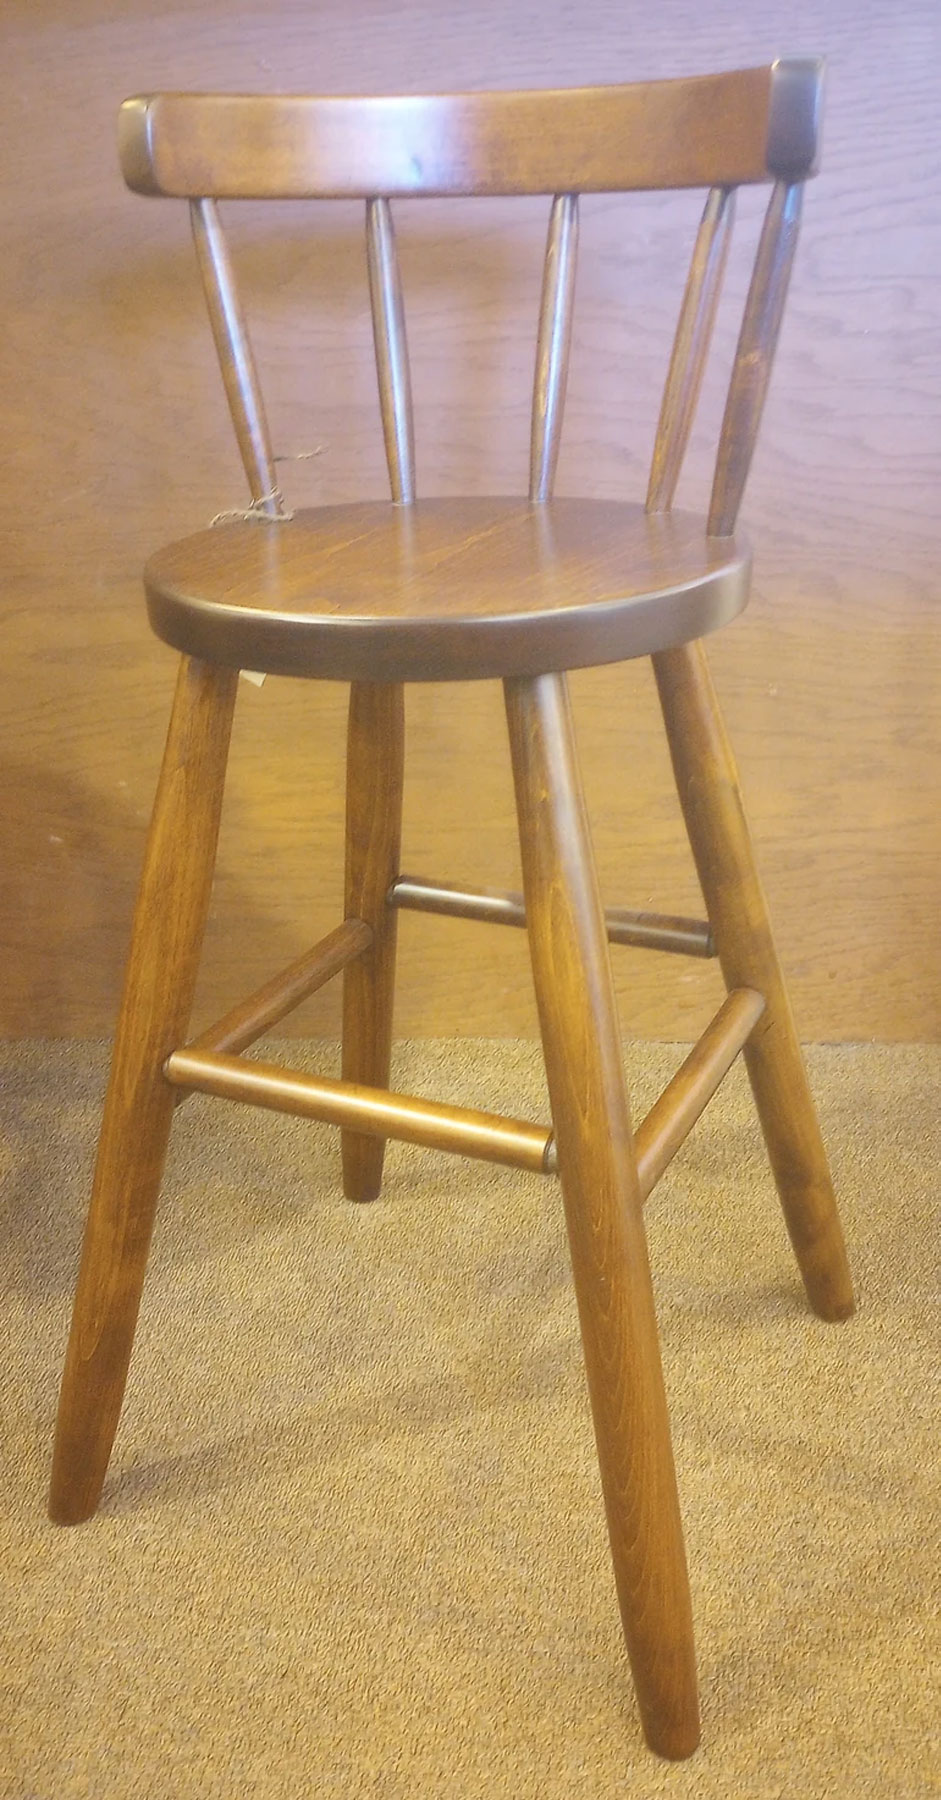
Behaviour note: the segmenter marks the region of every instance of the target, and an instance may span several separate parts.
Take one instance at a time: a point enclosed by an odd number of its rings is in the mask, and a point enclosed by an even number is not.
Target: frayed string
[[[215,515],[210,522],[210,529],[225,522],[261,520],[275,523],[291,521],[295,516],[293,509],[286,508],[281,490],[276,487],[257,498],[247,508],[226,510]],[[313,450],[297,453],[287,453],[273,457],[274,463],[313,459],[322,454],[325,446],[318,446]],[[276,512],[269,512],[268,508],[274,502]]]
[[[284,508],[283,497],[279,489],[274,489],[254,500],[248,508],[226,510],[215,515],[210,522],[210,528],[230,521],[241,521],[262,520],[274,523],[291,521],[294,516],[293,510]],[[267,510],[273,501],[278,509],[273,513]]]

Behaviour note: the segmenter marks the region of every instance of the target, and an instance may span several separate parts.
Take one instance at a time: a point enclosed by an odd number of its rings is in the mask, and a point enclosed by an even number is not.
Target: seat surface
[[[407,506],[377,502],[310,508],[283,522],[258,518],[228,521],[162,549],[144,570],[150,620],[157,635],[178,649],[206,660],[274,673],[347,680],[439,680],[510,676],[595,665],[642,655],[701,636],[735,616],[747,602],[749,553],[732,538],[709,538],[702,518],[683,512],[648,514],[638,505],[603,500],[559,499],[539,506],[514,498],[427,499]]]

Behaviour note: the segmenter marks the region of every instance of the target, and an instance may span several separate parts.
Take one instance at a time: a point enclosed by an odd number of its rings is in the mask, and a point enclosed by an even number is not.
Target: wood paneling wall
[[[795,0],[785,18],[769,1],[488,1],[229,5],[222,1],[6,0],[0,31],[3,55],[0,395],[4,457],[0,594],[0,1029],[11,1035],[104,1035],[111,1026],[132,898],[172,685],[172,657],[147,633],[138,580],[144,554],[243,499],[197,285],[184,207],[128,196],[116,170],[113,115],[125,93],[161,87],[365,91],[650,78],[763,61],[784,50],[826,53],[831,64],[823,172],[810,191],[789,316],[744,517],[757,549],[754,604],[712,649],[805,1037],[934,1039],[941,1024],[939,749],[941,745],[941,372],[939,16],[934,0],[901,0],[895,9],[845,0]],[[416,387],[420,491],[513,491],[525,482],[528,407],[545,206],[474,202],[398,208]],[[343,692],[272,681],[241,696],[202,1006],[219,1010],[337,921],[341,887]],[[294,503],[383,493],[382,448],[369,344],[361,212],[339,205],[231,211],[279,453],[319,452],[283,468]],[[558,488],[640,497],[698,195],[586,204],[569,405]],[[697,911],[697,897],[644,666],[577,676],[577,716],[606,895],[622,904]],[[411,692],[405,866],[442,879],[515,886],[518,877],[500,693],[487,685]],[[410,916],[403,918],[398,1030],[412,1035],[535,1031],[522,934]],[[663,1038],[691,1034],[717,987],[713,968],[617,950],[624,1030]],[[743,280],[736,261],[681,501],[702,494]],[[297,1016],[298,1031],[334,1032],[337,999],[328,991]],[[742,240],[755,231],[757,196],[743,206]]]

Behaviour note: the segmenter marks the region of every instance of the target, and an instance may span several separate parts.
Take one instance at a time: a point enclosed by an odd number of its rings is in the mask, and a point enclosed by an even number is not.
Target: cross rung
[[[310,950],[199,1035],[186,1049],[204,1051],[238,1052],[252,1043],[368,948],[374,939],[371,927],[359,919],[351,918],[344,921]]]
[[[641,1197],[645,1201],[716,1090],[765,1009],[765,997],[754,989],[744,988],[732,990],[697,1043],[643,1121],[634,1137]]]
[[[396,907],[481,921],[526,927],[525,899],[519,893],[467,888],[402,875],[394,884],[389,895],[389,903]],[[633,911],[613,906],[604,912],[609,942],[700,957],[714,957],[716,949],[708,923],[678,917]]]
[[[170,1054],[164,1072],[171,1084],[336,1125],[368,1135],[398,1138],[405,1141],[538,1172],[549,1173],[553,1167],[551,1134],[548,1129],[521,1121],[290,1070],[230,1055],[189,1047]]]
[[[171,1054],[165,1066],[166,1078],[175,1086],[317,1120],[370,1135],[388,1137],[542,1173],[556,1173],[556,1146],[550,1130],[517,1120],[255,1062],[214,1048],[224,1029],[230,1045],[240,1038],[242,1048],[320,982],[315,980],[277,1011],[272,1011],[274,991],[285,998],[292,972],[312,974],[315,957],[326,963],[325,946],[336,956],[347,945],[338,969],[367,946],[372,934],[361,921],[349,921],[194,1043]],[[765,1008],[765,998],[754,989],[733,989],[638,1129],[634,1140],[641,1200],[645,1201],[732,1065]]]

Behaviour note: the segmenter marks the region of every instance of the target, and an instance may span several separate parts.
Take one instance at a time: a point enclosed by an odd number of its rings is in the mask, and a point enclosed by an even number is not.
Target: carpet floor
[[[658,1188],[647,1215],[693,1589],[702,1689],[704,1748],[681,1766],[653,1759],[640,1735],[610,1574],[559,1197],[553,1182],[402,1147],[390,1148],[383,1199],[353,1208],[340,1195],[337,1139],[329,1129],[195,1099],[178,1116],[122,1424],[100,1514],[77,1530],[53,1528],[43,1511],[53,1416],[105,1064],[99,1045],[0,1045],[4,1482],[0,1524],[1,1795],[7,1800],[198,1800],[610,1796],[713,1800],[913,1799],[939,1792],[936,1200],[941,1159],[941,1048],[818,1048],[810,1058],[859,1291],[859,1313],[845,1325],[821,1325],[805,1306],[740,1069],[734,1072]],[[401,1048],[394,1085],[535,1118],[548,1116],[537,1049],[528,1044],[454,1041]],[[636,1117],[680,1058],[675,1048],[626,1048]],[[292,1059],[316,1066],[316,1045],[293,1046]]]

